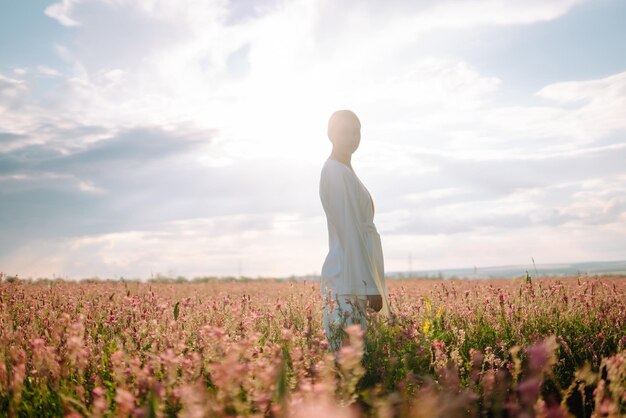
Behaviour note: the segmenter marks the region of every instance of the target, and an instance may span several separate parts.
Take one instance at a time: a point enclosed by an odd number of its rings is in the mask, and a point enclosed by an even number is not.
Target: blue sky
[[[319,273],[327,248],[327,230],[318,194],[319,171],[331,148],[325,134],[326,119],[337,108],[352,108],[361,118],[364,136],[352,164],[375,200],[387,271],[407,270],[410,253],[414,269],[520,264],[603,260],[626,259],[626,50],[625,3],[615,0],[444,1],[398,2],[307,0],[277,1],[70,0],[17,2],[0,1],[0,240],[0,271],[23,276],[112,277],[148,277],[156,273],[188,276],[241,274],[255,276]]]

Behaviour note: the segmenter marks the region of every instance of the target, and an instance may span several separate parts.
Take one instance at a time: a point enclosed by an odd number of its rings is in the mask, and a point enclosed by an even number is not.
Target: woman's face
[[[358,149],[360,143],[361,135],[360,128],[360,123],[354,121],[353,123],[349,123],[342,127],[341,132],[338,138],[338,144],[342,151],[352,154]]]

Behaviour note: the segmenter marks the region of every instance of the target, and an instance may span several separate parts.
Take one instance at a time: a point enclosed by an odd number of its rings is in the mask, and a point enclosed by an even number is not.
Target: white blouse
[[[329,252],[322,267],[321,278],[321,291],[325,296],[329,290],[335,295],[382,295],[383,303],[382,314],[389,314],[389,307],[385,283],[383,254],[380,236],[373,222],[374,212],[373,200],[365,187],[352,170],[347,165],[330,158],[325,163],[321,173],[319,193],[327,219],[329,239]]]

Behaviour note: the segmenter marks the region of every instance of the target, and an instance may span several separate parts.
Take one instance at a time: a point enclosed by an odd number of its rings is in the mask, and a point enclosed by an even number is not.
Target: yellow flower
[[[423,327],[422,329],[424,334],[429,334],[431,324],[429,320],[426,320],[424,323]]]
[[[444,310],[443,307],[444,306],[440,306],[436,315],[437,318],[440,318],[442,315]]]
[[[425,301],[426,305],[426,309],[427,313],[430,313],[431,311],[431,305],[430,301],[426,296]]]

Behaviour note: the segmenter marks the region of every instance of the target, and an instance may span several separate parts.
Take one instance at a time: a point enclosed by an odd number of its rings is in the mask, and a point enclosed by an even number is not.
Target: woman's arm
[[[374,311],[379,312],[382,308],[383,304],[382,297],[381,295],[367,295],[367,298],[368,304]]]

